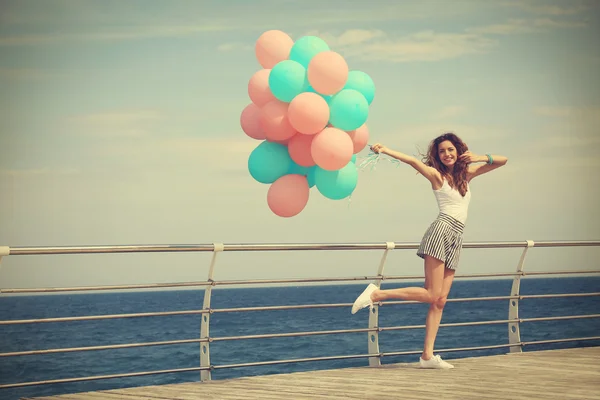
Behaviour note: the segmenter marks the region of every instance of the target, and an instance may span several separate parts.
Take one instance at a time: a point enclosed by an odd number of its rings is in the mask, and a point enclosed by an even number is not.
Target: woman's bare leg
[[[424,349],[421,357],[424,360],[428,360],[433,356],[434,344],[442,317],[443,311],[454,277],[455,271],[444,267],[444,274],[441,294],[437,299],[437,300],[430,305],[426,320],[426,327],[424,345]]]
[[[403,288],[382,290],[380,289],[373,291],[371,298],[374,302],[379,301],[393,299],[399,299],[411,301],[417,301],[431,304],[437,301],[442,292],[442,287],[444,279],[444,262],[429,256],[425,256],[425,287],[409,287]]]

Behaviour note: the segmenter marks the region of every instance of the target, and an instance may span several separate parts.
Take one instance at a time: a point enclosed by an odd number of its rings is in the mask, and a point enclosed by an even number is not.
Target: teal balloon
[[[316,185],[315,178],[316,169],[319,167],[315,165],[315,166],[310,167],[309,170],[307,178],[308,180],[309,188],[311,188]]]
[[[329,102],[330,112],[330,123],[335,127],[345,131],[349,131],[357,129],[367,121],[369,112],[369,105],[365,97],[359,91],[352,89],[344,89],[332,96]]]
[[[325,197],[332,200],[341,200],[351,195],[356,187],[358,179],[358,173],[355,163],[349,162],[346,166],[334,171],[325,170],[317,166],[315,173],[315,184],[320,193]]]
[[[275,98],[283,102],[291,102],[291,100],[299,94],[303,92],[308,88],[309,84],[307,76],[306,68],[296,61],[290,60],[283,60],[275,65],[270,71],[268,81],[270,89]]]
[[[309,184],[309,188],[313,186],[314,186],[314,172],[313,174],[312,185],[311,182],[311,177],[310,179],[311,170],[315,168],[311,167],[306,167],[298,165],[297,163],[292,160],[291,163],[290,167],[287,173],[290,174],[296,174],[306,176]]]
[[[309,85],[306,91],[307,92],[318,94],[320,96],[324,99],[325,99],[328,104],[332,96],[330,95],[326,95],[319,93],[309,84]]]
[[[274,142],[262,141],[251,153],[248,159],[248,169],[251,176],[257,181],[261,183],[268,184],[272,183],[284,175],[288,173],[292,160],[289,154],[286,146]]]
[[[355,154],[353,154],[351,158],[351,162],[354,163],[356,163],[357,155]]]
[[[345,83],[344,89],[353,89],[361,93],[366,99],[368,104],[371,105],[375,95],[375,85],[372,79],[369,75],[364,72],[355,70],[349,72],[346,84]]]
[[[289,55],[289,59],[297,62],[306,68],[308,68],[309,63],[315,55],[321,52],[330,51],[330,48],[324,40],[315,36],[305,36],[297,39],[292,47]]]

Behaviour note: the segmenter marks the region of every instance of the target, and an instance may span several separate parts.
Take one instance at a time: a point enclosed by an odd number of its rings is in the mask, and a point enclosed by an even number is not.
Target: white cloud
[[[572,0],[560,5],[546,3],[548,2],[533,0],[522,0],[518,1],[508,1],[503,4],[504,6],[516,8],[534,14],[540,15],[563,16],[575,15],[580,14],[586,11],[590,8],[587,4]]]
[[[417,61],[437,61],[454,58],[464,55],[484,52],[496,42],[479,34],[461,33],[439,33],[429,30],[398,37],[394,37],[380,30],[347,30],[338,35],[327,32],[320,32],[314,31],[307,34],[319,36],[328,43],[333,50],[338,52],[347,58],[356,58],[368,61],[412,62]]]

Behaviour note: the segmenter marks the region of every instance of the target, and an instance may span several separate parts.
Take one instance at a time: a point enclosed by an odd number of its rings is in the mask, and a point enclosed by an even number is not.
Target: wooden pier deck
[[[418,368],[418,364],[390,364],[378,368],[362,367],[239,378],[227,380],[142,387],[35,398],[37,400],[80,400],[109,399],[134,400],[147,399],[151,400],[170,399],[184,400],[209,399],[229,400],[256,399],[284,399],[288,400],[313,399],[378,399],[382,398],[407,400],[456,399],[508,399],[512,400],[531,399],[555,400],[576,399],[587,400],[600,399],[600,347],[581,348],[541,351],[458,359],[452,361],[456,368],[449,370],[423,370]]]

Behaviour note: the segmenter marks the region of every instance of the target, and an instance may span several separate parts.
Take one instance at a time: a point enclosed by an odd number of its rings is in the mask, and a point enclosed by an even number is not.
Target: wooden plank
[[[585,400],[600,399],[600,347],[540,351],[450,360],[456,368],[449,370],[423,370],[418,368],[416,363],[390,364],[375,368],[363,367],[269,375],[223,380],[130,388],[38,398],[33,400],[92,400],[101,398],[129,400],[152,400],[239,399],[342,399],[347,400],[383,397],[422,400],[434,398],[498,400],[502,399],[519,400],[542,398],[546,400]]]

